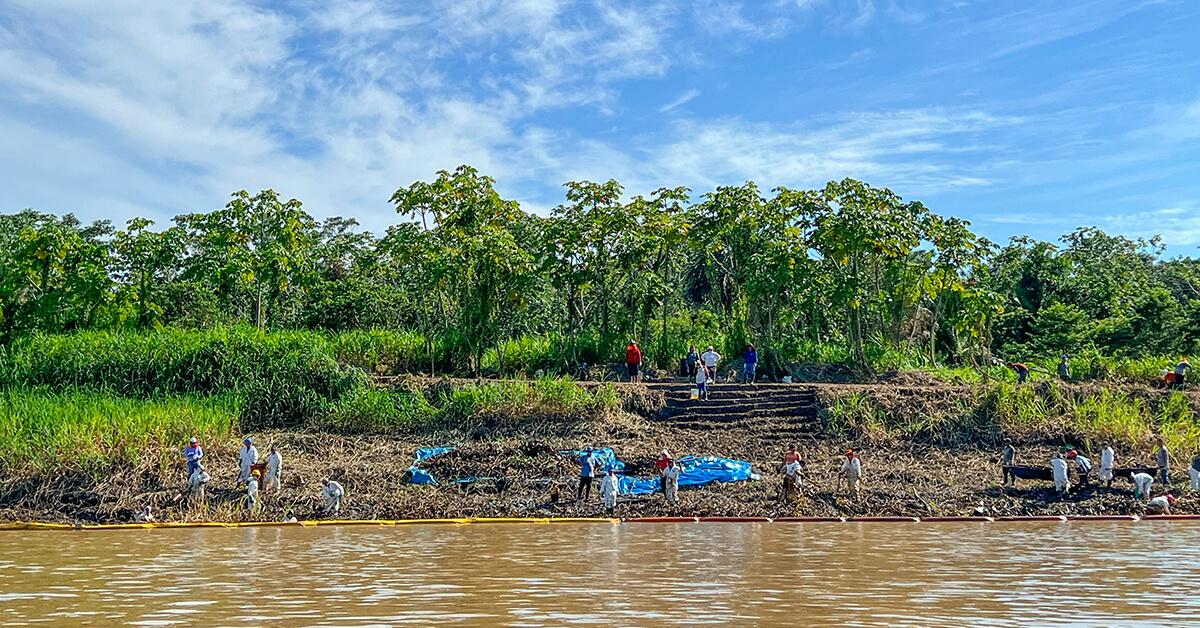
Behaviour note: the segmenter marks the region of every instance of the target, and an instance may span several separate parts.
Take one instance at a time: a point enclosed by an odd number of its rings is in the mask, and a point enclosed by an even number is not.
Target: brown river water
[[[0,532],[0,621],[5,625],[433,625],[497,625],[528,626],[588,624],[615,626],[684,624],[791,625],[1156,625],[1200,623],[1200,525],[1191,522],[1037,523],[509,524],[352,527]]]

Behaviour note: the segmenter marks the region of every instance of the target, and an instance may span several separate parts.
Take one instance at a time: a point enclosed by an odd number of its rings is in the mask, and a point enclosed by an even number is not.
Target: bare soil
[[[173,452],[152,452],[142,460],[99,472],[64,469],[54,473],[0,473],[0,520],[75,522],[129,522],[143,505],[151,505],[159,520],[188,521],[275,520],[321,518],[320,480],[331,477],[344,485],[348,494],[339,518],[382,519],[496,517],[599,516],[606,514],[594,489],[588,499],[575,499],[579,465],[558,451],[593,446],[612,446],[635,474],[650,475],[653,461],[663,447],[676,455],[714,455],[750,461],[762,480],[708,486],[680,492],[679,505],[666,504],[661,495],[621,498],[616,516],[954,516],[974,514],[979,507],[989,515],[1135,514],[1144,512],[1127,481],[1119,480],[1111,489],[1095,486],[1075,489],[1059,498],[1049,483],[1023,480],[1014,488],[1000,488],[997,434],[982,434],[967,446],[919,442],[878,442],[866,435],[850,440],[829,434],[821,427],[820,404],[852,387],[826,385],[769,390],[729,388],[705,405],[678,400],[639,386],[626,391],[630,404],[647,416],[623,412],[597,418],[533,417],[480,417],[470,425],[405,434],[357,436],[306,432],[267,432],[253,434],[263,457],[274,442],[284,455],[283,492],[278,496],[265,496],[257,513],[245,512],[242,489],[235,487],[237,443],[206,444],[206,465],[212,476],[206,505],[181,500],[185,465]],[[935,412],[940,405],[960,403],[952,387],[882,389],[874,386],[880,404],[892,412]],[[780,500],[781,459],[788,445],[796,444],[807,464],[803,495],[795,503]],[[837,488],[836,473],[848,446],[860,452],[865,472],[860,496],[856,500]],[[453,445],[457,450],[422,465],[440,482],[435,487],[409,484],[406,473],[417,447]],[[1017,463],[1046,466],[1064,434],[1043,441],[1019,443]],[[1118,465],[1151,464],[1152,451],[1118,451]],[[1186,462],[1181,455],[1174,473],[1177,493],[1187,489]],[[1200,514],[1200,499],[1179,499],[1175,511]],[[472,483],[455,483],[465,477],[484,478]],[[551,500],[556,485],[560,499]]]

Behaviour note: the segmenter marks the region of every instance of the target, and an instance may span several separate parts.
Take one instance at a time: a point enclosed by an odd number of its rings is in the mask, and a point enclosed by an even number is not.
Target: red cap
[[[1073,459],[1077,457],[1078,453],[1074,450],[1072,450],[1068,452],[1067,456],[1069,459]]]

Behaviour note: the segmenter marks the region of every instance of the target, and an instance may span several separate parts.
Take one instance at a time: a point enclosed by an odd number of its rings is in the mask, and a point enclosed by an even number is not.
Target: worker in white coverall
[[[845,459],[840,469],[839,484],[841,479],[845,479],[847,483],[849,495],[853,498],[859,497],[859,484],[862,474],[861,462],[859,457],[852,449],[847,451]]]
[[[1115,460],[1115,452],[1109,444],[1105,442],[1101,455],[1100,469],[1099,476],[1100,481],[1105,483],[1110,488],[1114,477],[1113,471]]]
[[[1052,474],[1056,491],[1060,494],[1064,494],[1069,490],[1068,467],[1066,462],[1063,458],[1061,453],[1051,460]]]
[[[1171,507],[1175,499],[1172,494],[1168,493],[1167,494],[1151,499],[1147,505],[1147,513],[1159,515],[1166,514],[1171,514]]]
[[[671,459],[668,463],[667,468],[663,471],[664,487],[664,495],[668,503],[676,504],[678,500],[677,495],[679,484],[680,468],[675,460]]]
[[[600,490],[602,499],[609,515],[613,516],[619,491],[619,480],[616,475],[614,470],[609,469],[608,473],[601,482]]]
[[[282,457],[276,445],[272,445],[266,462],[265,471],[265,490],[277,494],[281,491],[281,485]]]
[[[210,479],[209,475],[206,471],[203,463],[197,462],[189,478],[187,488],[188,499],[203,502],[205,497],[205,486]]]
[[[1149,500],[1154,482],[1154,477],[1146,473],[1135,473],[1131,478],[1134,484],[1134,497],[1145,501]]]
[[[258,502],[259,491],[257,478],[251,477],[245,481],[246,493],[246,503],[247,511],[251,513],[255,512]]]
[[[243,446],[240,451],[239,458],[239,474],[237,480],[238,485],[244,485],[246,479],[251,476],[251,468],[257,462],[258,454],[257,449],[253,446],[251,437],[246,437],[243,441]]]
[[[341,505],[345,492],[342,486],[338,482],[323,478],[322,483],[323,486],[322,493],[325,499],[324,512],[326,515],[340,511]]]

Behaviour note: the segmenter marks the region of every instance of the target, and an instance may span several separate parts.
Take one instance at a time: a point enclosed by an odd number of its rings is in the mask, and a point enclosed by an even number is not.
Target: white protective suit
[[[210,480],[210,476],[205,470],[202,465],[197,465],[190,477],[188,481],[188,495],[190,499],[203,499],[205,494],[205,485]]]
[[[331,513],[340,511],[341,502],[345,494],[343,487],[337,481],[330,481],[323,487],[323,495],[326,501],[325,506],[325,513]]]
[[[601,483],[600,490],[605,507],[611,510],[615,507],[619,490],[619,480],[615,474],[608,474],[603,479]]]
[[[853,457],[848,457],[843,463],[841,467],[841,474],[847,481],[849,493],[852,496],[857,497],[858,493],[858,485],[862,474],[860,458],[856,455]]]
[[[245,481],[246,489],[246,504],[248,512],[254,512],[257,506],[259,493],[258,482],[255,478],[251,477]]]
[[[671,503],[676,503],[680,471],[679,466],[668,466],[663,472],[665,492],[664,492],[666,500]]]
[[[283,464],[281,454],[277,451],[273,451],[269,455],[266,461],[265,472],[265,491],[278,493],[281,489],[281,483],[280,478]]]
[[[1132,477],[1135,489],[1135,496],[1143,500],[1149,500],[1154,482],[1154,476],[1144,473],[1135,473]]]
[[[1053,458],[1051,463],[1053,478],[1056,490],[1060,493],[1064,493],[1069,489],[1068,468],[1066,461],[1061,458]]]
[[[256,448],[252,445],[246,445],[244,444],[240,452],[239,461],[239,474],[237,482],[240,484],[244,483],[251,475],[251,466],[256,463],[258,458],[258,453]]]
[[[1148,502],[1148,511],[1158,514],[1170,514],[1170,502],[1166,496],[1160,496],[1152,499]]]
[[[1113,480],[1113,469],[1115,458],[1115,453],[1111,447],[1105,447],[1102,452],[1100,465],[1099,480],[1106,482]]]

